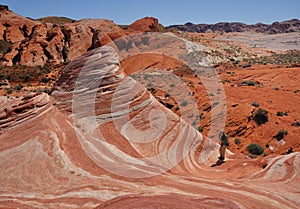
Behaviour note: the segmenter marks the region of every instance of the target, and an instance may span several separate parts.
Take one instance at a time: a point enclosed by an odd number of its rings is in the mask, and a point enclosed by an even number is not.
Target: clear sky
[[[166,26],[174,24],[183,24],[187,22],[198,23],[236,22],[242,22],[250,24],[259,22],[270,23],[277,21],[281,21],[294,18],[300,19],[300,0],[204,0],[146,0],[148,1],[140,0],[0,0],[0,4],[8,5],[10,9],[16,13],[26,17],[37,18],[47,16],[65,16],[73,19],[92,18],[103,18],[112,20],[118,24],[130,24],[136,20],[146,16],[150,16],[158,18],[160,23]]]

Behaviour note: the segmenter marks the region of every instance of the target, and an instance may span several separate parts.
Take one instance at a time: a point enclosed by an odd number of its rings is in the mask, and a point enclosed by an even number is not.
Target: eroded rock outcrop
[[[126,75],[120,65],[120,59],[114,48],[107,46],[91,51],[74,60],[64,69],[52,95],[36,94],[23,98],[9,100],[5,97],[1,99],[0,162],[0,207],[21,208],[101,208],[151,208],[155,207],[190,208],[204,207],[209,208],[299,208],[299,164],[300,156],[298,152],[283,156],[270,156],[263,159],[249,159],[243,156],[229,154],[225,163],[218,167],[210,167],[217,155],[216,144],[209,147],[202,147],[204,140],[199,133],[183,120],[159,104],[144,87]],[[215,155],[205,161],[201,161],[200,154],[204,148],[215,149]]]
[[[133,33],[146,32],[158,32],[160,30],[160,26],[158,20],[158,19],[151,17],[146,17],[136,21],[133,23],[128,27],[128,31]]]
[[[19,125],[23,125],[28,121],[29,121],[37,115],[44,111],[50,107],[46,105],[48,105],[50,100],[48,95],[44,93],[35,93],[25,97],[16,99],[10,99],[4,96],[1,97],[0,110],[0,131],[3,131],[7,129],[7,128],[11,128],[15,127]]]
[[[127,34],[127,33],[111,21],[102,19],[85,19],[78,21],[74,21],[71,23],[62,24],[42,23],[38,21],[34,21],[20,16],[8,10],[1,10],[0,25],[0,39],[12,43],[9,51],[3,55],[1,62],[2,65],[9,65],[18,64],[28,66],[42,66],[48,62],[56,64],[72,60],[76,57],[87,51],[106,44]]]
[[[112,21],[103,19],[85,19],[68,23],[62,24],[44,23],[28,19],[18,15],[8,10],[4,9],[0,11],[1,15],[0,20],[0,39],[12,43],[10,50],[2,56],[1,64],[10,66],[17,64],[28,66],[42,66],[47,63],[59,64],[60,63],[70,61],[82,54],[97,47],[103,46],[130,33],[153,32],[159,31],[159,24],[157,19],[148,17],[139,20],[130,25],[127,31],[123,30]]]

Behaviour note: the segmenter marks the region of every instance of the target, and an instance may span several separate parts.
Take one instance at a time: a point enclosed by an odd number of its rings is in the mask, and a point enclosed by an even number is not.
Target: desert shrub
[[[47,74],[51,72],[50,64],[46,63],[45,65],[41,67],[40,65],[39,69],[43,72],[41,73]]]
[[[296,64],[300,62],[300,51],[298,50],[290,50],[285,53],[274,54],[270,56],[264,56],[258,57],[251,59],[245,59],[246,62],[254,64],[265,64],[263,65],[270,64]],[[249,65],[244,65],[243,68],[249,67]]]
[[[6,77],[8,81],[12,81],[12,75],[10,74],[6,76]]]
[[[10,94],[14,91],[12,90],[14,89],[10,88],[6,90],[8,95],[9,94]]]
[[[48,83],[50,80],[50,78],[44,77],[40,80],[44,83]]]
[[[148,74],[144,74],[143,79],[145,80],[147,80],[152,76]]]
[[[40,88],[32,90],[34,92],[42,92],[46,93],[50,95],[52,93],[53,89],[54,88]]]
[[[261,108],[259,108],[254,114],[253,118],[255,122],[259,125],[263,124],[267,122],[268,122],[268,111],[265,110]]]
[[[12,42],[6,41],[4,40],[0,40],[0,53],[4,54],[8,52],[9,51],[11,46],[12,46]]]
[[[248,68],[252,66],[251,64],[247,64],[242,66],[244,68]]]
[[[200,126],[196,129],[200,132],[203,132],[203,127]]]
[[[150,94],[154,94],[153,95],[157,93],[157,90],[154,88],[149,88],[148,90],[152,93]]]
[[[256,155],[260,155],[264,153],[264,149],[261,145],[252,143],[250,144],[246,147],[246,150],[251,154]]]
[[[169,109],[171,109],[175,106],[174,105],[169,103],[164,103],[166,104],[162,104]]]
[[[295,121],[290,125],[292,126],[299,127],[300,126],[300,122],[299,121]]]
[[[259,103],[255,101],[251,104],[251,105],[255,107],[259,107]]]
[[[254,81],[250,80],[251,81],[243,81],[239,84],[242,86],[256,86],[258,83]]]
[[[23,87],[24,86],[20,84],[16,86],[15,85],[14,90],[20,91]]]
[[[285,137],[288,133],[288,132],[282,129],[280,130],[279,131],[274,137],[275,138],[279,141]]]
[[[275,114],[278,116],[288,116],[288,112],[287,111],[283,112],[279,111]]]
[[[29,82],[31,80],[31,76],[27,75],[26,74],[23,78],[24,83],[25,82]]]
[[[238,138],[235,138],[235,144],[239,145],[241,142],[242,141]]]

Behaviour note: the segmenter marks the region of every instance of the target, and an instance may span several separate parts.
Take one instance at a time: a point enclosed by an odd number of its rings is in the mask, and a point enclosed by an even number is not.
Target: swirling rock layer
[[[0,208],[7,208],[210,208],[299,208],[299,176],[300,156],[297,152],[288,155],[258,159],[250,159],[237,155],[230,155],[223,165],[216,167],[210,167],[217,157],[216,144],[210,148],[216,153],[205,161],[200,159],[204,141],[201,135],[187,123],[157,102],[146,89],[125,74],[119,63],[118,56],[111,47],[104,47],[89,52],[76,59],[64,70],[50,99],[46,94],[37,94],[29,97],[12,100],[2,99],[0,116]]]

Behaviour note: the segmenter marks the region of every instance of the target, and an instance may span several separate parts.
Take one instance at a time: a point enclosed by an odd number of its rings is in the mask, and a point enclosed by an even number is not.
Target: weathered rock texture
[[[7,208],[202,208],[299,208],[299,176],[300,156],[298,152],[283,156],[271,156],[263,159],[249,159],[243,156],[229,154],[225,163],[218,167],[210,167],[217,157],[217,147],[213,142],[211,148],[214,154],[204,161],[200,157],[205,140],[202,135],[184,121],[161,105],[150,95],[148,91],[126,75],[120,65],[118,56],[112,47],[106,46],[89,52],[76,59],[64,69],[53,93],[50,98],[44,94],[37,94],[24,98],[9,100],[1,96],[0,141],[0,208]]]
[[[131,32],[137,33],[140,32],[158,32],[160,30],[160,26],[158,20],[158,19],[151,17],[146,17],[136,21],[133,23],[128,27],[128,31]]]
[[[1,59],[1,65],[10,65],[17,64],[29,66],[43,66],[46,62],[57,64],[69,61],[87,51],[106,44],[127,34],[127,33],[111,21],[102,19],[85,19],[71,23],[61,24],[43,23],[38,21],[34,21],[20,16],[8,10],[2,9],[4,10],[0,10],[0,39],[9,42],[13,44],[11,48]]]

